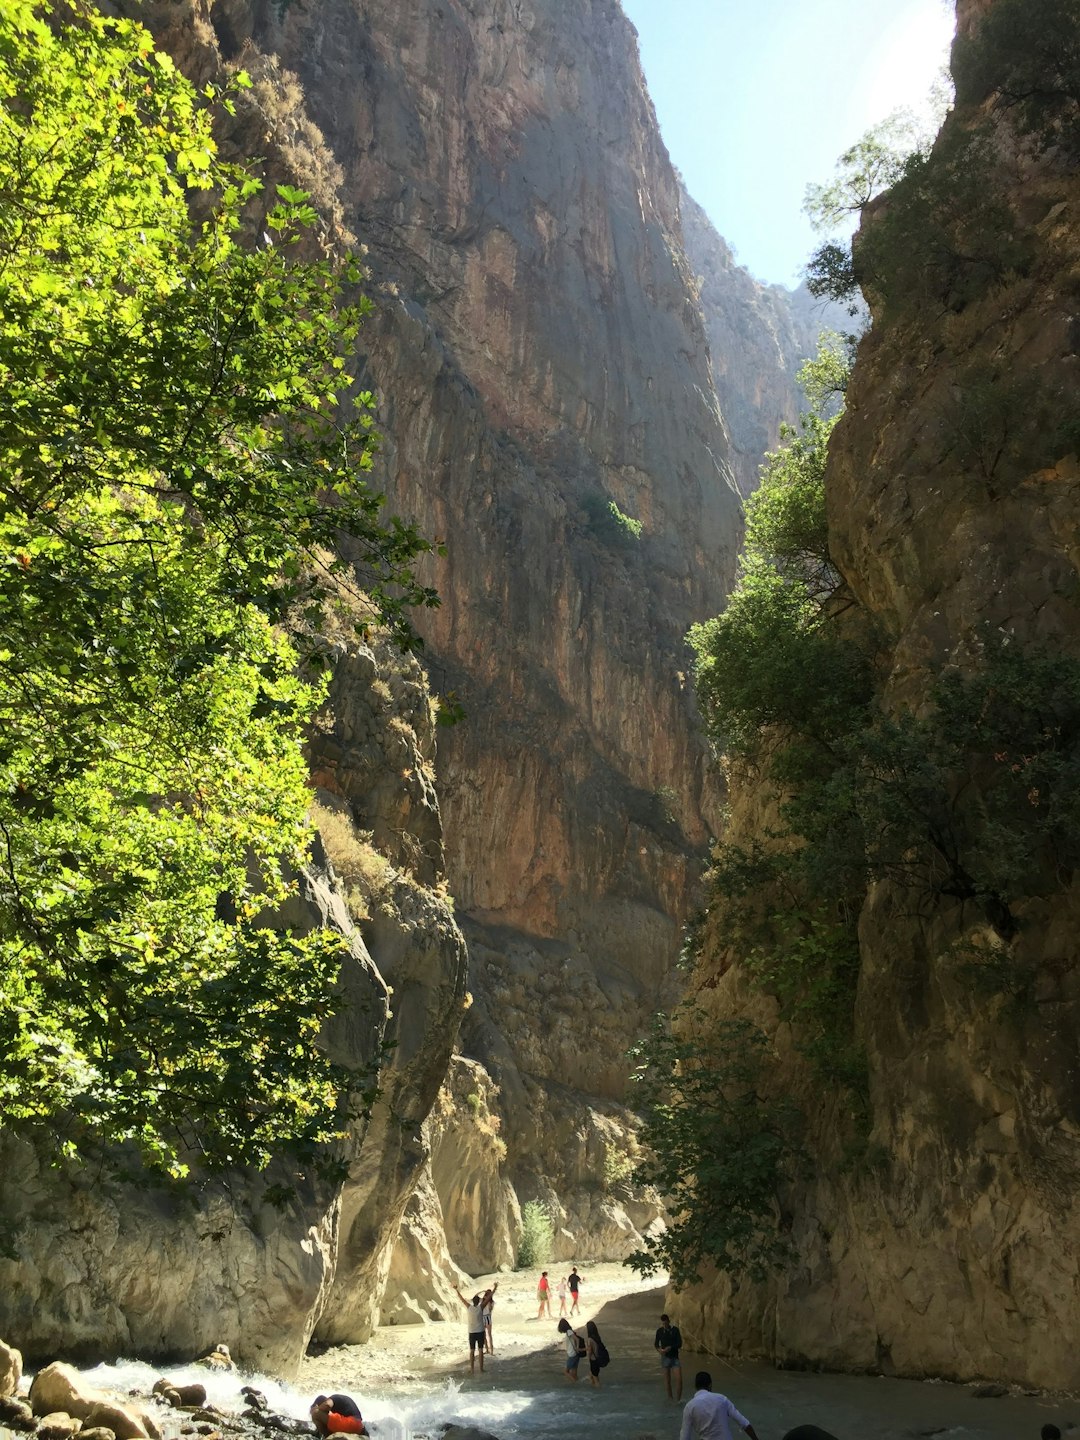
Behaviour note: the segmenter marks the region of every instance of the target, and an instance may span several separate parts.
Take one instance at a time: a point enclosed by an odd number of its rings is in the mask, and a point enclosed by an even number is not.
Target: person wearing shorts
[[[661,1323],[655,1334],[655,1347],[659,1353],[665,1382],[667,1398],[681,1401],[682,1389],[682,1375],[680,1357],[682,1338],[678,1327],[670,1322],[668,1315],[664,1314],[660,1317]],[[673,1394],[673,1378],[676,1388]]]
[[[475,1295],[471,1301],[467,1300],[455,1286],[455,1292],[466,1310],[470,1360],[470,1374],[474,1373],[477,1355],[479,1355],[480,1371],[484,1372],[485,1336],[485,1328],[480,1294]]]
[[[568,1277],[568,1285],[571,1295],[570,1314],[580,1313],[579,1298],[579,1288],[582,1282],[582,1277],[577,1273],[575,1264]]]
[[[563,1336],[566,1350],[565,1371],[567,1379],[574,1382],[578,1380],[578,1366],[585,1350],[585,1342],[570,1325],[567,1319],[561,1318],[558,1323],[558,1330]]]

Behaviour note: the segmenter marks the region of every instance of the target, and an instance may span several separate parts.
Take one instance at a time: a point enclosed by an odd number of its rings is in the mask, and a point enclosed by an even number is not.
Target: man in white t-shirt
[[[481,1374],[484,1370],[485,1333],[482,1304],[480,1294],[475,1295],[470,1303],[455,1285],[455,1291],[466,1310],[470,1355],[470,1373],[474,1373],[477,1353],[479,1356]]]
[[[753,1427],[747,1418],[741,1414],[726,1396],[712,1391],[711,1386],[711,1375],[707,1372],[698,1372],[695,1377],[695,1396],[685,1405],[680,1436],[680,1440],[732,1440],[730,1423],[732,1419],[743,1429],[750,1440],[758,1440]]]

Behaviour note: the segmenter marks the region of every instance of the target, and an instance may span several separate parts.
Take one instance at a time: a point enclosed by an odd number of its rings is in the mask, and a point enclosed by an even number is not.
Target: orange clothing
[[[340,1433],[358,1435],[367,1435],[362,1419],[358,1416],[345,1416],[332,1411],[326,1416],[327,1429],[330,1434]]]

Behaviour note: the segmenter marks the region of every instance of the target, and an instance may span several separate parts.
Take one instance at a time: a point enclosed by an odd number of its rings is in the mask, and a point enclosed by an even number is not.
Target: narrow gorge
[[[630,21],[613,0],[109,0],[107,14],[143,23],[183,75],[210,94],[244,75],[214,121],[223,156],[256,162],[268,188],[244,215],[244,244],[271,249],[274,196],[299,193],[316,217],[300,248],[316,263],[357,250],[371,301],[349,357],[380,437],[370,473],[392,510],[434,543],[416,569],[440,603],[411,612],[421,646],[404,655],[363,594],[371,559],[359,540],[316,555],[334,577],[314,661],[331,675],[303,745],[315,835],[309,863],[265,923],[282,935],[340,934],[346,944],[318,1047],[344,1070],[355,1102],[322,1168],[279,1156],[265,1170],[200,1168],[176,1185],[142,1169],[131,1147],[100,1170],[0,1130],[0,1333],[31,1360],[191,1357],[224,1342],[244,1366],[291,1378],[314,1347],[365,1342],[378,1327],[459,1318],[455,1285],[516,1265],[524,1205],[539,1201],[553,1222],[552,1262],[623,1261],[664,1225],[664,1196],[631,1180],[643,1141],[627,1092],[631,1046],[689,996],[704,1033],[760,1037],[762,1106],[795,1105],[800,1135],[769,1199],[783,1256],[768,1276],[710,1268],[668,1297],[693,1348],[784,1365],[1075,1389],[1078,1298],[1074,767],[1080,711],[1063,664],[1078,661],[1075,118],[1080,92],[1068,61],[1051,84],[1051,118],[1033,119],[1027,55],[1012,50],[1017,0],[958,0],[957,104],[933,148],[864,208],[851,259],[869,313],[825,464],[827,629],[860,676],[859,752],[801,651],[790,688],[823,709],[763,720],[753,746],[722,763],[708,700],[698,701],[689,631],[721,614],[739,578],[745,501],[807,402],[796,377],[825,330],[849,328],[847,304],[754,280],[688,192],[662,141]],[[801,720],[862,789],[824,788],[839,857],[858,816],[858,876],[840,896],[782,887],[769,864],[807,839],[790,821],[805,773],[769,767]],[[825,959],[828,1016],[821,1020],[814,942],[843,925],[845,949]],[[734,901],[716,879],[734,852],[760,866]],[[946,741],[933,726],[947,712],[969,731]],[[774,929],[747,941],[746,908]]]

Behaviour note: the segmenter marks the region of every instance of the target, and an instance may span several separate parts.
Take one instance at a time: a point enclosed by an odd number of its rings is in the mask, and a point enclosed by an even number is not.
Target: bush
[[[548,1209],[541,1201],[527,1201],[522,1208],[522,1230],[519,1240],[516,1269],[523,1270],[544,1264],[549,1258],[554,1240],[554,1225]]]
[[[643,530],[642,522],[634,519],[621,510],[617,503],[600,494],[593,493],[585,497],[582,503],[591,527],[598,537],[607,543],[617,546],[631,546],[639,540]]]

